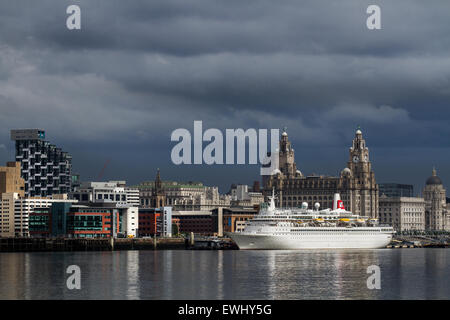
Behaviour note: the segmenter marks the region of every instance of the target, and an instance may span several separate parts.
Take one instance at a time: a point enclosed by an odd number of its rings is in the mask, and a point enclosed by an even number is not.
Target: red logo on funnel
[[[345,210],[344,204],[342,200],[338,200],[337,203],[337,208],[339,209],[343,209]]]

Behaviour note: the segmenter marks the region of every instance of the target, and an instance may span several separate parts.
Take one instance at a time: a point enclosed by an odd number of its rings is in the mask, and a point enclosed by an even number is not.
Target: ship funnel
[[[339,193],[335,193],[334,195],[333,206],[332,210],[340,209],[345,210],[345,208],[343,202],[340,198],[340,194]]]

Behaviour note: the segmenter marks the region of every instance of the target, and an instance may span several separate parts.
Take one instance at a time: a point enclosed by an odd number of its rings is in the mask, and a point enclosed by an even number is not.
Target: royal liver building
[[[282,207],[295,207],[300,206],[302,202],[307,202],[309,207],[313,207],[316,202],[320,204],[321,208],[332,208],[333,196],[336,192],[340,193],[345,206],[349,210],[356,214],[372,217],[378,217],[378,186],[376,183],[369,156],[369,151],[363,138],[361,130],[357,129],[349,153],[349,160],[346,168],[342,170],[339,177],[334,177],[319,175],[304,176],[297,168],[295,162],[294,151],[289,140],[286,131],[283,132],[280,141],[279,164],[279,169],[274,170],[271,176],[265,176],[263,180],[264,192],[266,196],[270,195],[273,187],[277,195],[277,206]]]

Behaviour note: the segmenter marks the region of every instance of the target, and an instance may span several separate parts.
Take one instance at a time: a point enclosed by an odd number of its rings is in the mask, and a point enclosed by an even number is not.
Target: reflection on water
[[[24,253],[0,253],[0,299],[446,299],[450,298],[449,258],[448,249],[380,249],[376,250],[315,250],[293,251],[147,251]],[[73,264],[81,267],[81,290],[67,290],[66,285],[66,268]],[[367,288],[367,268],[371,265],[378,265],[381,270],[381,290],[371,290]]]

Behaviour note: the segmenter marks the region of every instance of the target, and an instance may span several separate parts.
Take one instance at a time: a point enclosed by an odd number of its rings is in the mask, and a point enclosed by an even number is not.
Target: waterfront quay
[[[443,248],[450,247],[450,235],[431,236],[433,235],[395,235],[393,239],[387,248]]]
[[[96,238],[89,239],[73,238],[0,238],[0,252],[6,252],[71,251],[103,251],[126,250],[234,250],[239,249],[231,239],[225,238],[219,238],[198,236],[170,238]],[[450,238],[437,238],[421,236],[395,236],[391,243],[385,248],[450,248]]]
[[[119,238],[114,239],[110,238],[106,239],[100,238],[87,239],[73,238],[0,238],[0,252],[22,252],[45,251],[102,251],[125,250],[198,250],[205,249],[216,250],[237,249],[236,245],[228,239],[190,238],[127,238],[123,239]]]

